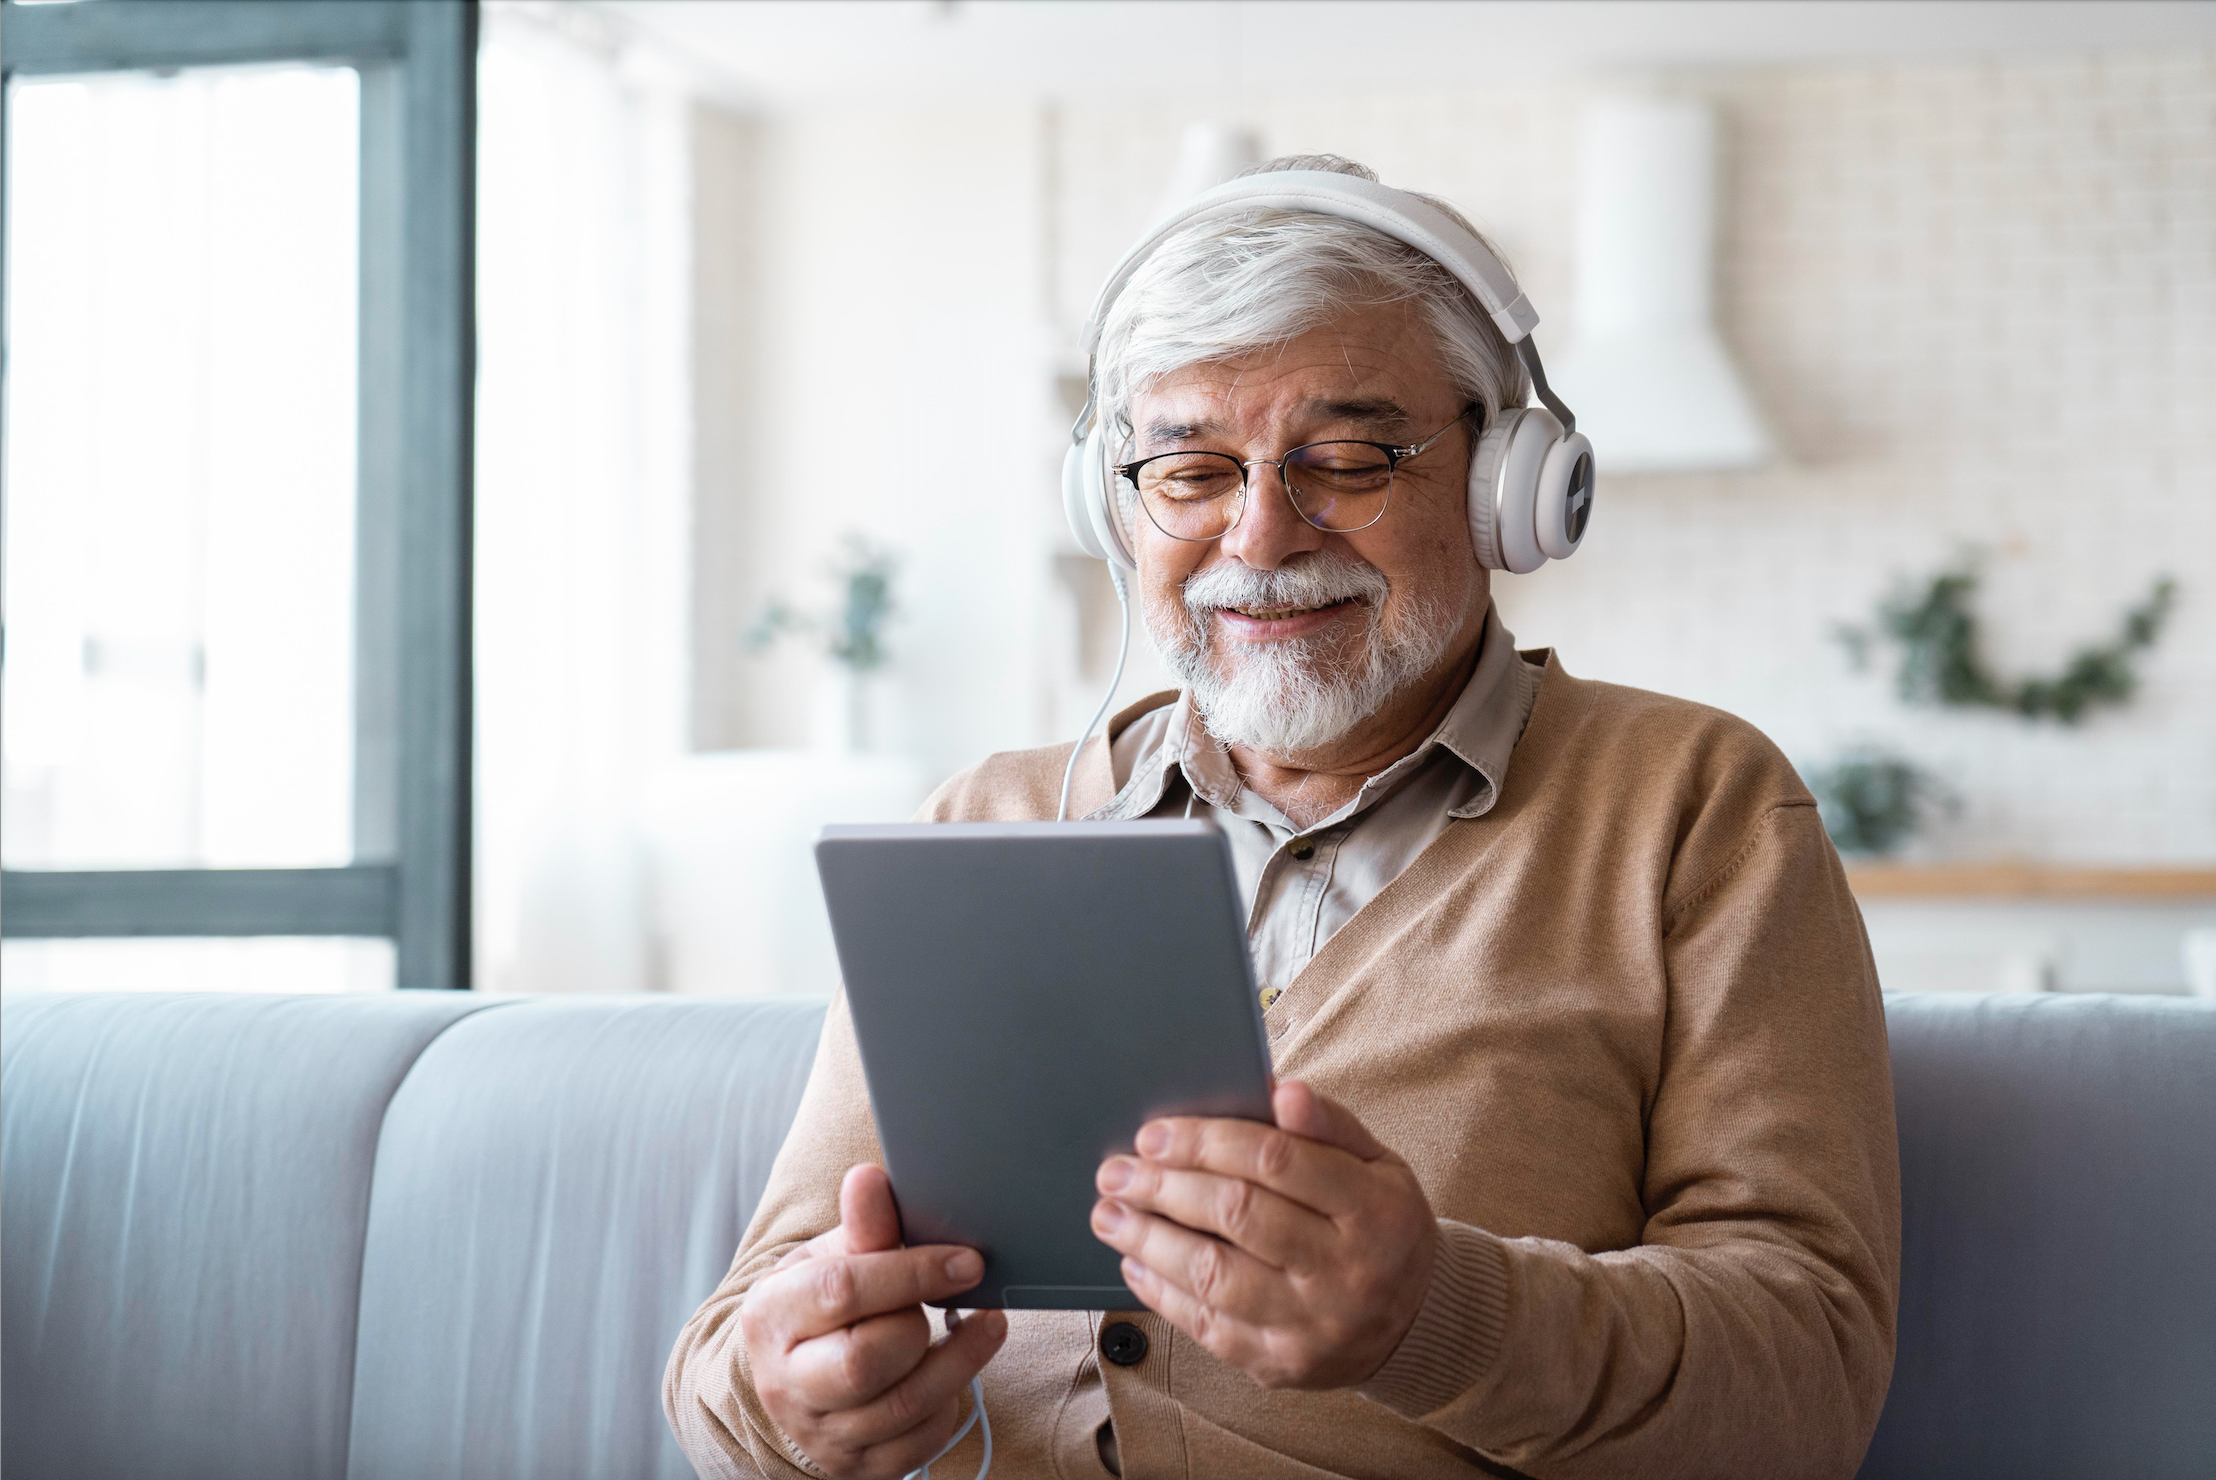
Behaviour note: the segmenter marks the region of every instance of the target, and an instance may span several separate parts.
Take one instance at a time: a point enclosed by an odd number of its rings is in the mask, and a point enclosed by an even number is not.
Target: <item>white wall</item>
[[[1041,319],[1041,135],[1031,109],[911,113],[844,110],[778,116],[763,127],[758,202],[763,294],[753,376],[760,397],[741,409],[755,447],[745,475],[722,493],[743,511],[721,573],[741,589],[740,611],[750,617],[773,591],[807,604],[830,597],[821,569],[845,531],[856,530],[899,553],[901,611],[889,637],[895,656],[884,677],[883,730],[941,776],[997,749],[1041,740],[1042,637],[1052,596],[1045,550],[1060,516],[1042,432],[1052,391]],[[725,642],[707,679],[746,696],[722,737],[727,744],[804,746],[820,663],[794,641],[766,660]]]
[[[2216,79],[2216,55],[2192,54],[1977,64],[1864,64],[1741,71],[1678,84],[1719,101],[1729,142],[1719,304],[1733,339],[1789,450],[1781,465],[1749,474],[1606,477],[1591,535],[1576,561],[1495,587],[1520,642],[1557,645],[1571,671],[1698,698],[1752,718],[1804,763],[1821,762],[1853,739],[1880,739],[1937,769],[1965,803],[1927,842],[1930,853],[2146,863],[2216,860]],[[1576,111],[1598,84],[1460,91],[1387,91],[1258,101],[1245,115],[1270,153],[1330,149],[1372,164],[1391,182],[1448,195],[1500,237],[1544,315],[1543,346],[1571,342]],[[1836,622],[1864,622],[1897,577],[1926,575],[1973,542],[1991,554],[1979,610],[2003,671],[2051,670],[2071,648],[2107,637],[2160,571],[2179,578],[2182,597],[2134,704],[2073,730],[1981,714],[1903,709],[1880,673],[1855,674],[1829,633]],[[1063,129],[1059,317],[1074,323],[1098,278],[1155,207],[1153,191],[1190,111],[1124,105],[1071,108]]]
[[[1521,641],[1557,644],[1572,671],[1696,697],[1752,718],[1806,765],[1866,738],[1900,749],[1940,772],[1964,803],[1923,845],[1931,855],[2157,863],[2216,860],[2216,129],[2216,56],[2189,55],[1755,68],[1675,83],[1719,102],[1727,144],[1720,311],[1788,454],[1755,473],[1605,478],[1593,535],[1576,561],[1497,588]],[[907,553],[890,731],[935,773],[1074,729],[1085,711],[1066,553],[1053,476],[1062,407],[1051,386],[1100,276],[1157,208],[1180,132],[1201,110],[1140,100],[989,110],[830,108],[773,115],[764,123],[763,262],[754,538],[730,559],[736,581],[801,594],[839,529],[870,530]],[[1501,239],[1546,317],[1543,344],[1570,342],[1577,111],[1598,85],[1557,82],[1480,90],[1250,91],[1244,113],[1268,152],[1333,149],[1462,204]],[[1903,708],[1882,672],[1855,673],[1831,630],[1869,615],[1897,578],[1926,575],[1972,544],[1989,555],[1980,607],[1994,660],[2008,673],[2053,668],[2070,648],[2106,636],[2159,572],[2178,576],[2183,595],[2132,706],[2073,729],[1983,714]],[[801,744],[811,665],[796,652],[767,664],[735,655],[750,712],[726,743]],[[1104,671],[1106,634],[1095,630],[1089,668]]]
[[[1805,765],[1877,739],[1940,771],[1965,805],[1919,846],[1924,856],[2160,865],[2216,861],[2216,129],[2216,53],[1776,66],[1677,77],[1667,85],[1715,100],[1726,136],[1719,312],[1787,451],[1776,466],[1742,474],[1605,477],[1595,531],[1577,561],[1497,587],[1521,641],[1557,645],[1573,672],[1689,695],[1748,716]],[[1074,333],[1101,275],[1156,210],[1194,104],[1126,97],[997,102],[784,103],[740,121],[695,117],[695,311],[694,346],[693,748],[805,747],[824,664],[794,644],[767,659],[744,653],[738,634],[770,595],[824,601],[823,563],[851,528],[904,558],[881,716],[887,748],[913,761],[917,788],[997,750],[1069,736],[1084,722],[1112,654],[1114,606],[1063,530],[1056,476],[1075,384]],[[1571,343],[1577,116],[1604,84],[1557,78],[1517,87],[1228,88],[1206,115],[1254,127],[1268,153],[1330,149],[1459,202],[1499,237],[1545,315],[1544,345]],[[1900,705],[1882,674],[1853,672],[1831,630],[1869,615],[1897,578],[1928,575],[1969,542],[1989,551],[1982,610],[1994,659],[2008,673],[2052,668],[2069,648],[2106,636],[2158,571],[2178,576],[2183,595],[2132,706],[2075,729]],[[2172,925],[2108,929],[2050,955],[2061,985],[2178,985]],[[2005,971],[2017,926],[1892,912],[1902,962],[1981,953],[1986,974]],[[806,870],[806,820],[779,800],[779,869]],[[1161,667],[1144,658],[1124,694],[1157,686]],[[740,825],[693,833],[765,842]]]
[[[1727,144],[1720,311],[1787,453],[1756,473],[1605,478],[1593,535],[1576,561],[1498,586],[1521,641],[1557,644],[1572,671],[1696,697],[1750,717],[1807,765],[1863,739],[1896,747],[1940,772],[1964,803],[1923,845],[1930,854],[2153,863],[2216,860],[2216,129],[2216,56],[1804,66],[1736,71],[1675,84],[1719,102]],[[1100,276],[1156,209],[1181,131],[1201,110],[1140,100],[992,110],[826,108],[774,116],[765,124],[763,397],[755,583],[800,589],[839,528],[874,530],[909,552],[893,729],[938,772],[1076,727],[1084,710],[1052,465],[1061,410],[1049,389]],[[1500,237],[1546,317],[1543,344],[1570,342],[1577,113],[1596,83],[1482,89],[1251,93],[1244,113],[1269,152],[1333,149],[1463,205]],[[2006,673],[2050,669],[2073,647],[2106,636],[2159,572],[2179,577],[2183,596],[2132,705],[2076,729],[1900,705],[1882,671],[1856,673],[1830,632],[1870,614],[1898,578],[1926,575],[1972,544],[1988,551],[1981,610],[1992,656]],[[757,701],[741,743],[800,743],[809,666],[796,655],[754,669]],[[998,444],[1016,451],[974,474],[942,455]]]
[[[1927,844],[1937,854],[2181,863],[2216,859],[2216,253],[2209,249],[2216,202],[2216,59],[2203,55],[1968,66],[1834,68],[1745,79],[1723,89],[1737,147],[1724,281],[1725,316],[1792,455],[1788,466],[1752,475],[1619,481],[1581,559],[1523,582],[1507,601],[1527,637],[1559,643],[1580,670],[1694,696],[1747,715],[1805,762],[1874,736],[1935,767],[1965,805]],[[2177,576],[2183,595],[2135,703],[2073,730],[1996,716],[1903,709],[1880,674],[1855,675],[1827,635],[1835,621],[1868,621],[1873,604],[1900,575],[1926,575],[1973,543],[1991,552],[1980,608],[1993,657],[2004,672],[2052,671],[2072,648],[2106,638],[2159,572]]]

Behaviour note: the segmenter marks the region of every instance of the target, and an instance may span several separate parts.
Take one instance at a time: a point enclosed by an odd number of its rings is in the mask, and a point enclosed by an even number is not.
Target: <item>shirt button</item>
[[[1149,1348],[1149,1341],[1144,1331],[1134,1324],[1124,1321],[1109,1323],[1103,1330],[1101,1340],[1101,1351],[1110,1363],[1124,1367],[1134,1366],[1146,1358]]]
[[[1315,855],[1315,845],[1311,839],[1304,837],[1293,840],[1290,846],[1290,856],[1299,861],[1307,861]]]

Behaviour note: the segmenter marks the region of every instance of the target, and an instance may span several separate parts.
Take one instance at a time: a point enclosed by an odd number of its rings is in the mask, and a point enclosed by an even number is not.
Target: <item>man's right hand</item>
[[[983,1272],[981,1255],[950,1244],[903,1248],[888,1176],[880,1166],[851,1167],[841,1186],[841,1225],[793,1251],[748,1292],[739,1315],[756,1392],[772,1417],[821,1470],[841,1480],[891,1480],[929,1462],[957,1429],[962,1390],[998,1350],[1008,1332],[1005,1313],[979,1311],[934,1347],[922,1302],[952,1296],[973,1287]]]

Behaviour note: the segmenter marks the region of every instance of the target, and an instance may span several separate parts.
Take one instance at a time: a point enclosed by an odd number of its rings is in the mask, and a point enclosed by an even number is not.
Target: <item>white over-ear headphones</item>
[[[1137,568],[1133,546],[1112,487],[1109,440],[1096,416],[1097,392],[1091,365],[1109,308],[1137,270],[1168,237],[1195,220],[1261,209],[1315,212],[1354,220],[1415,248],[1444,267],[1479,299],[1528,370],[1541,407],[1508,409],[1483,430],[1470,464],[1468,514],[1474,547],[1483,566],[1521,574],[1575,553],[1586,531],[1594,490],[1594,460],[1590,442],[1576,431],[1574,414],[1550,391],[1530,333],[1540,319],[1504,266],[1475,235],[1423,198],[1353,175],[1324,171],[1286,171],[1241,177],[1205,193],[1173,212],[1121,260],[1102,288],[1084,330],[1082,345],[1088,359],[1088,400],[1074,428],[1063,476],[1066,513],[1080,550],[1125,571]]]

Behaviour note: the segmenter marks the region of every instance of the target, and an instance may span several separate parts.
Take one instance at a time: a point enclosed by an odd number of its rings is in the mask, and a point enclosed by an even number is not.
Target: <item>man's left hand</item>
[[[1102,1241],[1123,1254],[1122,1275],[1134,1294],[1209,1351],[1269,1387],[1324,1389],[1356,1386],[1377,1372],[1408,1332],[1428,1290],[1437,1235],[1434,1216],[1410,1166],[1375,1139],[1351,1113],[1298,1082],[1287,1082],[1273,1094],[1276,1127],[1239,1119],[1164,1118],[1141,1127],[1134,1156],[1111,1156],[1099,1168],[1092,1228]]]

